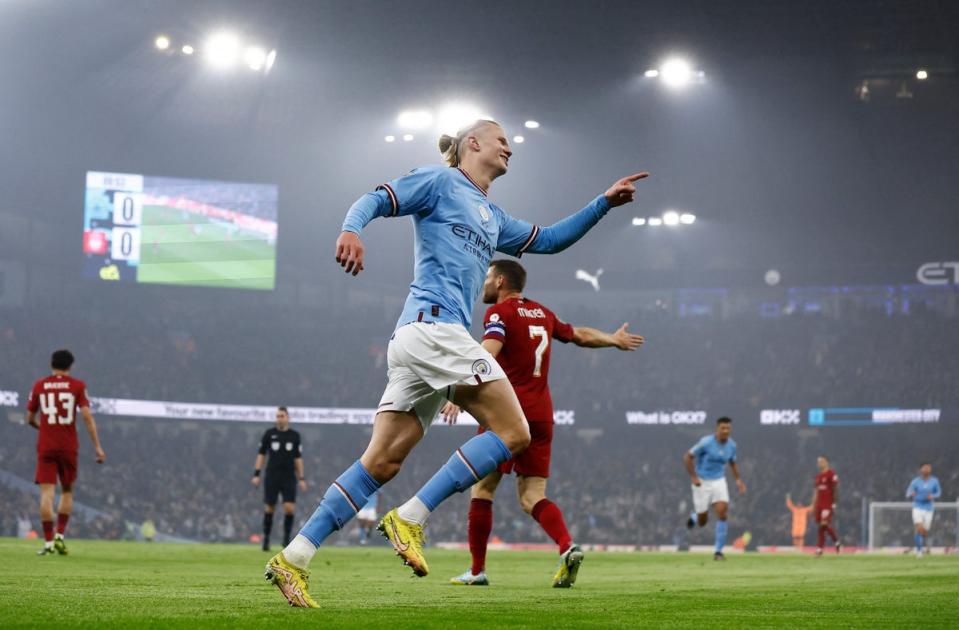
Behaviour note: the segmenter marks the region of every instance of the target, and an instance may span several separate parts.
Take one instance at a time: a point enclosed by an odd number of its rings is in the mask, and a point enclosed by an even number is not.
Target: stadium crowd
[[[954,293],[940,300],[895,307],[847,297],[822,307],[787,306],[770,315],[756,298],[728,297],[730,303],[684,315],[678,306],[622,297],[605,300],[602,309],[583,305],[580,293],[549,302],[556,312],[573,323],[611,329],[628,319],[648,342],[637,354],[555,346],[551,379],[556,408],[576,410],[576,425],[557,428],[549,495],[563,508],[575,539],[588,544],[678,544],[711,542],[711,530],[688,536],[682,524],[690,507],[689,483],[679,458],[710,426],[627,426],[625,411],[705,410],[710,418],[732,414],[748,493],[732,499],[730,526],[734,536],[750,530],[756,544],[788,544],[789,516],[783,500],[788,491],[796,501],[809,501],[816,454],[830,454],[841,477],[839,524],[846,542],[861,541],[863,499],[899,500],[921,459],[931,461],[950,501],[955,499],[959,473],[951,461],[947,425],[813,429],[806,426],[760,427],[759,410],[827,406],[899,406],[956,409],[956,393],[950,378],[959,372],[959,355],[942,347],[959,317]],[[44,374],[51,345],[70,347],[78,357],[75,374],[88,381],[92,396],[196,402],[372,408],[385,384],[385,352],[396,311],[395,304],[364,304],[362,317],[349,320],[356,307],[347,295],[315,310],[243,305],[243,317],[231,317],[231,303],[199,305],[197,301],[137,305],[137,326],[130,326],[131,314],[95,302],[75,305],[69,331],[62,328],[62,317],[43,305],[5,310],[0,325],[0,352],[7,368],[30,369],[29,374],[4,370],[0,389],[19,388],[22,404],[0,419],[0,470],[32,481],[35,435],[20,423],[29,381]],[[248,483],[257,442],[266,426],[219,422],[201,422],[98,417],[108,462],[100,468],[83,456],[77,500],[98,510],[95,516],[78,515],[71,523],[72,535],[112,538],[134,536],[141,522],[151,519],[162,534],[204,541],[241,541],[260,531],[260,494]],[[302,426],[309,490],[301,497],[299,519],[306,519],[328,483],[360,453],[369,435],[366,427]],[[464,428],[435,427],[384,495],[380,508],[406,500],[462,440]],[[497,497],[495,535],[508,542],[546,542],[545,536],[505,489]],[[0,535],[16,535],[28,520],[36,529],[35,500],[28,491],[0,484]],[[435,541],[465,541],[466,496],[456,498],[431,517],[430,534]],[[334,541],[356,535],[352,527]]]

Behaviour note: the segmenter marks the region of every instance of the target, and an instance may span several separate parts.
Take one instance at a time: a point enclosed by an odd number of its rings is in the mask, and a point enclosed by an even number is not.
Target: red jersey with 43
[[[68,376],[52,375],[36,381],[31,391],[27,404],[28,410],[35,413],[39,412],[39,434],[37,448],[38,452],[51,451],[76,451],[78,447],[76,424],[78,409],[89,406],[85,382]]]
[[[572,341],[574,333],[573,326],[560,320],[547,308],[532,300],[514,298],[492,306],[488,309],[484,318],[484,339],[495,339],[503,342],[503,346],[497,358],[514,389],[528,421],[553,421],[553,408],[548,383],[551,343],[553,339],[566,343]]]
[[[816,475],[815,480],[816,488],[817,492],[816,497],[816,508],[825,509],[831,508],[834,503],[834,491],[838,484],[838,476],[834,470],[830,469]]]

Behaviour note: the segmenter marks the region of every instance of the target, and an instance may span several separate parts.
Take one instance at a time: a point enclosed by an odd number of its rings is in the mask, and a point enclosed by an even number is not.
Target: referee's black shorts
[[[275,505],[280,494],[283,498],[283,502],[295,503],[297,486],[294,474],[275,474],[273,475],[267,474],[264,485],[264,503],[268,505]]]

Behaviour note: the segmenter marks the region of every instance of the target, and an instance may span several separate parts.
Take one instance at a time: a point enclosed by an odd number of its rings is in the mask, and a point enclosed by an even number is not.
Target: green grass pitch
[[[733,555],[722,564],[700,554],[588,553],[575,588],[564,591],[548,586],[557,557],[546,552],[492,552],[488,561],[491,587],[456,587],[446,581],[468,567],[468,553],[428,549],[431,575],[416,580],[388,548],[323,548],[314,560],[311,592],[323,607],[319,610],[291,609],[276,589],[261,577],[268,555],[253,546],[152,544],[71,540],[69,557],[36,557],[37,543],[0,538],[0,627],[103,627],[355,628],[360,627],[405,628],[730,627],[847,627],[955,628],[959,617],[959,557],[826,556]]]
[[[272,289],[274,285],[276,248],[261,237],[239,231],[231,235],[225,224],[208,221],[193,214],[186,223],[180,210],[158,206],[144,206],[141,232],[141,251],[137,274],[138,282],[255,289]]]

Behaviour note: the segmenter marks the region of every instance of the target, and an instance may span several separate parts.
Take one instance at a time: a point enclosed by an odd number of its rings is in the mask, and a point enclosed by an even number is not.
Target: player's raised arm
[[[496,249],[508,254],[519,256],[526,252],[545,254],[559,253],[575,243],[603,218],[610,209],[633,201],[636,190],[635,182],[649,176],[648,172],[641,172],[623,178],[614,183],[604,194],[597,197],[589,204],[577,212],[549,226],[536,226],[514,218],[504,213],[500,235]]]
[[[588,327],[574,327],[573,343],[582,347],[594,348],[615,347],[624,351],[634,351],[644,344],[645,337],[628,332],[629,323],[625,323],[612,334]]]
[[[379,186],[375,191],[365,194],[352,205],[344,220],[341,233],[336,242],[335,260],[347,272],[355,276],[364,269],[365,248],[360,238],[361,231],[375,218],[406,216],[427,210],[431,205],[434,181],[438,176],[441,169],[427,167],[415,170],[405,176]]]
[[[101,464],[106,460],[106,455],[101,445],[98,435],[96,424],[93,416],[90,410],[89,406],[84,406],[79,408],[87,430],[94,447],[96,456],[96,463]]]

